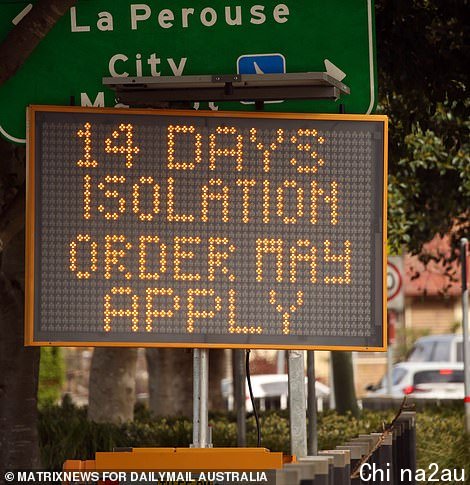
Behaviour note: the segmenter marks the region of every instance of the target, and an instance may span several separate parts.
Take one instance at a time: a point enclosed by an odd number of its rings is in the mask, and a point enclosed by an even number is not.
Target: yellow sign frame
[[[322,350],[327,351],[334,350],[357,351],[386,351],[388,338],[387,333],[387,236],[387,222],[388,118],[384,115],[326,114],[294,113],[237,112],[180,110],[93,108],[31,105],[27,110],[27,163],[26,194],[26,259],[25,282],[25,329],[24,338],[25,346],[103,347],[155,347],[178,348],[237,348],[291,350]],[[383,274],[382,289],[382,307],[383,337],[381,347],[346,346],[251,344],[231,344],[183,342],[179,343],[157,342],[97,342],[93,341],[81,342],[62,341],[52,342],[34,340],[34,310],[35,214],[35,112],[90,113],[117,114],[121,112],[126,115],[161,115],[185,117],[202,117],[235,118],[315,120],[337,121],[382,122],[384,131],[384,153],[382,217],[383,224],[382,259],[382,270]]]

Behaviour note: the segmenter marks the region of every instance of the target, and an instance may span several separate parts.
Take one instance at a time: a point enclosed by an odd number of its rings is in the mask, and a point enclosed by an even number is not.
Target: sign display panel
[[[171,346],[192,347],[326,348],[379,349],[384,348],[384,312],[386,308],[386,262],[384,251],[387,122],[384,116],[321,115],[67,108],[38,106],[29,109],[29,153],[28,170],[26,344]]]

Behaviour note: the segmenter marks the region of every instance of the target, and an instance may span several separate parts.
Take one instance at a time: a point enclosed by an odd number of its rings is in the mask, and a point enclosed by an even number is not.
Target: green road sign
[[[132,3],[127,1],[102,0],[98,2],[79,0],[44,39],[17,74],[0,88],[0,133],[12,141],[25,142],[25,107],[30,104],[46,104],[69,105],[72,101],[81,106],[115,106],[114,92],[102,86],[102,78],[109,76],[161,76],[200,74],[268,73],[326,71],[350,86],[351,94],[336,101],[294,101],[274,102],[266,106],[267,111],[338,113],[340,102],[344,103],[346,113],[367,114],[373,112],[376,102],[376,80],[373,0],[283,0],[264,0],[258,4],[227,0],[221,3],[176,0],[163,2]],[[16,2],[0,3],[0,40],[31,10],[31,2]],[[237,103],[210,104],[210,109],[252,110],[254,105]]]

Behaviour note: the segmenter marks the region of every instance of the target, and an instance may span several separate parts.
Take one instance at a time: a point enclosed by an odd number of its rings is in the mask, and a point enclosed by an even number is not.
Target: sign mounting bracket
[[[167,102],[241,101],[271,101],[281,99],[298,99],[304,100],[313,99],[336,100],[342,95],[350,94],[349,87],[326,72],[304,72],[302,73],[223,75],[207,75],[144,77],[103,77],[103,85],[114,90],[118,101],[133,107],[153,107],[156,103]]]

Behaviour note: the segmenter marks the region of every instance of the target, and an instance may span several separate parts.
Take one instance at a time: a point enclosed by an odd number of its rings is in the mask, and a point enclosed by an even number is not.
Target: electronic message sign
[[[90,345],[277,348],[383,349],[385,344],[386,278],[385,233],[387,119],[383,116],[207,112],[44,107],[29,108],[28,160],[26,343],[32,345]]]

